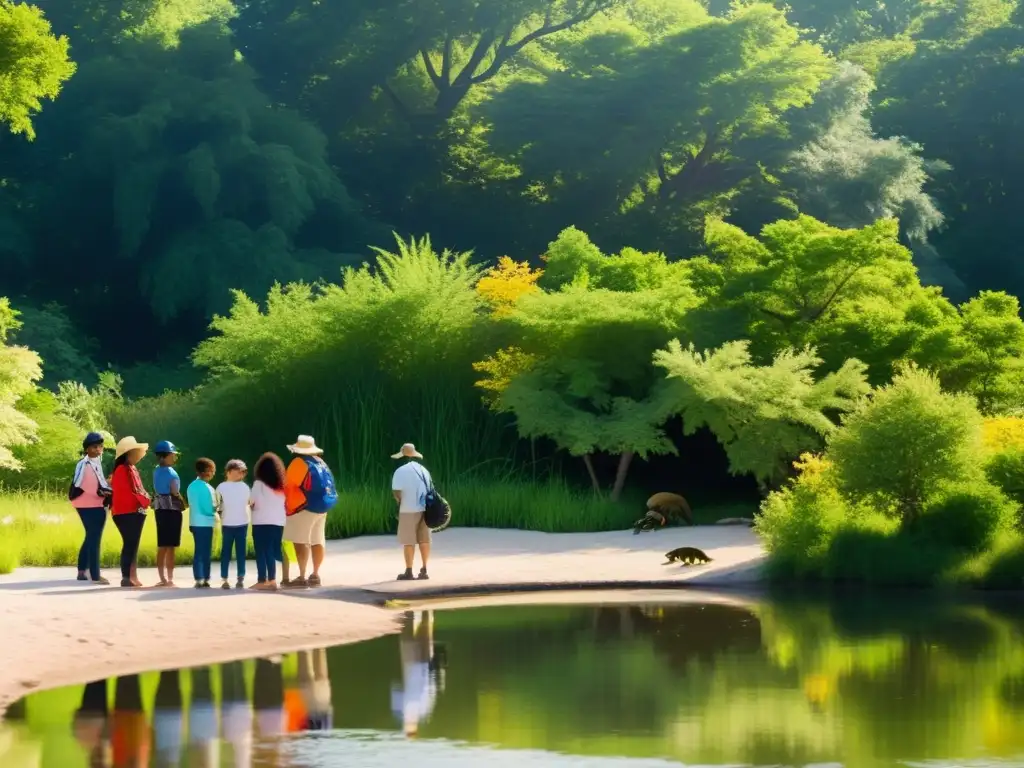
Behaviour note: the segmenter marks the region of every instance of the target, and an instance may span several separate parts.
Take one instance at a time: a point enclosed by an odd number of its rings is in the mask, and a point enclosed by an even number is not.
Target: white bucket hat
[[[140,450],[144,452],[148,451],[149,446],[148,443],[140,443],[132,436],[125,436],[117,444],[115,452],[115,459],[119,458],[123,455],[135,450]]]
[[[308,435],[299,435],[295,443],[287,446],[288,450],[294,454],[305,455],[320,455],[324,451],[317,446],[313,437]]]
[[[399,452],[391,456],[392,459],[413,458],[421,459],[423,458],[422,454],[418,452],[412,443],[407,443],[402,446]]]

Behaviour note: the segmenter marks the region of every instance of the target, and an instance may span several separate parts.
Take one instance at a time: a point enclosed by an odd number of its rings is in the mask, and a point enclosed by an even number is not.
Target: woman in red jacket
[[[137,442],[133,436],[120,439],[117,445],[111,485],[113,493],[111,508],[112,519],[122,538],[122,548],[120,556],[121,587],[142,587],[137,575],[137,555],[150,498],[144,489],[136,465],[146,455],[148,444]]]

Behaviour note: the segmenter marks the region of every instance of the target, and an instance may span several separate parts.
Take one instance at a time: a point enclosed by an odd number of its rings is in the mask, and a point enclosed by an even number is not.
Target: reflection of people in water
[[[232,662],[221,666],[221,721],[224,740],[232,746],[233,763],[236,768],[250,768],[252,761],[252,730],[253,708],[246,694],[243,666],[241,662]]]
[[[189,737],[189,754],[188,765],[198,768],[217,768],[220,763],[217,715],[217,711],[214,705],[211,684],[211,676],[209,667],[191,669],[192,690],[188,721]]]
[[[333,722],[333,711],[326,649],[318,649],[313,651],[304,651],[299,653],[298,681],[306,715],[305,730],[330,730]]]
[[[107,688],[106,679],[89,683],[84,687],[81,704],[74,716],[73,731],[76,739],[87,753],[88,768],[104,768],[109,765],[112,758],[109,742]]]
[[[278,765],[278,751],[280,738],[285,732],[284,687],[282,670],[280,664],[268,659],[260,658],[256,660],[253,695],[258,740],[254,748],[254,765]]]
[[[403,679],[402,688],[392,688],[392,711],[402,724],[404,733],[411,738],[417,736],[421,724],[428,720],[433,710],[437,693],[436,677],[430,673],[434,660],[433,635],[433,619],[431,611],[406,612],[399,642]]]
[[[161,672],[155,700],[153,716],[154,746],[156,765],[160,768],[177,768],[180,762],[183,736],[183,702],[180,681],[180,675],[177,670]]]
[[[148,768],[150,755],[149,730],[142,704],[139,678],[137,674],[117,678],[115,686],[115,701],[111,719],[113,754],[113,765],[117,768]]]

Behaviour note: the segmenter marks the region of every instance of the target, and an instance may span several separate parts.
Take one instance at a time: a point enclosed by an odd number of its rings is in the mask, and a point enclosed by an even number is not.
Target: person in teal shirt
[[[189,527],[194,539],[193,571],[196,588],[210,588],[210,582],[213,532],[216,520],[216,492],[209,482],[216,474],[216,464],[208,458],[199,458],[195,464],[197,478],[188,486],[187,493],[189,512]]]

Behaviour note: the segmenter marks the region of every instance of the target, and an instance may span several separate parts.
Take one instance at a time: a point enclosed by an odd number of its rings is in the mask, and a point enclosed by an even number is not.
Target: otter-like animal
[[[687,524],[693,525],[692,512],[685,498],[678,494],[662,492],[654,494],[647,502],[647,512],[644,517],[634,522],[634,534],[638,534],[642,531],[650,531],[665,524],[670,521],[685,520]]]
[[[705,553],[701,550],[693,547],[681,547],[666,553],[667,561],[662,565],[668,565],[677,561],[684,565],[696,565],[709,563],[712,559]]]

